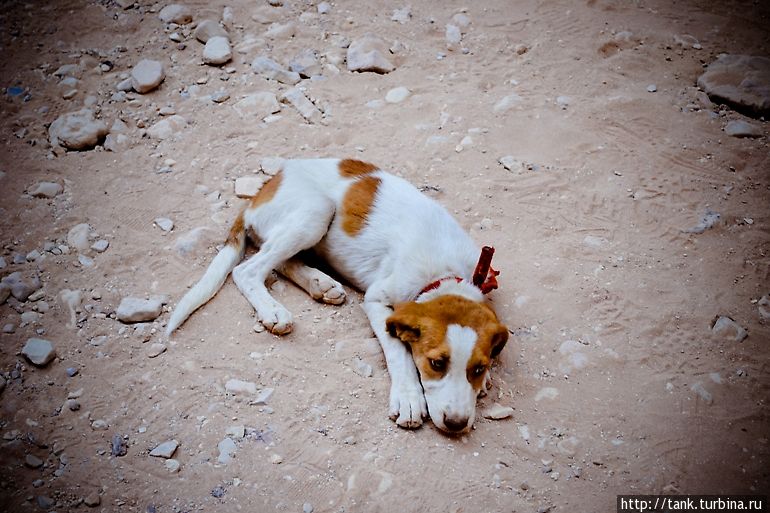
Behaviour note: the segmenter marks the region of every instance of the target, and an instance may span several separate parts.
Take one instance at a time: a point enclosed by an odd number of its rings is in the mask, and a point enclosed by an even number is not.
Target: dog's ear
[[[491,346],[492,348],[491,353],[491,357],[494,358],[498,356],[505,346],[507,342],[509,336],[509,332],[506,326],[501,324],[495,332],[492,338]]]
[[[403,342],[411,345],[417,342],[420,338],[421,332],[420,318],[413,311],[412,304],[399,304],[394,307],[394,312],[386,321],[386,327],[387,331],[392,337],[400,339]]]

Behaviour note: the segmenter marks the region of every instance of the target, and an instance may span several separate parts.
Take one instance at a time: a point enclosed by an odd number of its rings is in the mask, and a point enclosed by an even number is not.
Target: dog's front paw
[[[411,429],[417,428],[422,425],[423,417],[427,417],[427,406],[422,388],[419,384],[415,385],[408,385],[395,383],[391,385],[389,416],[401,427]]]
[[[326,304],[339,305],[345,302],[346,294],[341,284],[325,275],[325,277],[313,279],[311,282],[310,291],[311,297]]]
[[[292,314],[277,302],[262,308],[257,312],[258,319],[263,326],[272,333],[278,335],[284,335],[290,333],[293,327]]]

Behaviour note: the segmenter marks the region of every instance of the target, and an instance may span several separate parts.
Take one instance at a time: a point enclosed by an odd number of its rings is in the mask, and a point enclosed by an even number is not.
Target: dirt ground
[[[9,299],[0,306],[1,325],[14,325],[0,335],[0,369],[8,382],[0,398],[0,510],[10,511],[190,512],[194,511],[301,512],[613,512],[617,493],[760,493],[769,490],[770,325],[762,321],[760,299],[770,291],[770,159],[767,124],[711,103],[694,84],[706,65],[722,53],[769,55],[767,2],[624,0],[411,1],[411,18],[393,22],[391,15],[408,3],[334,1],[323,15],[314,1],[190,1],[195,23],[231,12],[232,61],[220,68],[201,64],[202,45],[190,35],[190,26],[169,29],[157,16],[164,3],[67,0],[52,2],[3,2],[0,8],[0,70],[5,94],[0,101],[0,225],[6,274],[39,275],[42,288],[35,301]],[[429,423],[414,431],[399,429],[387,416],[389,382],[383,359],[360,305],[361,293],[348,288],[348,301],[340,307],[318,304],[282,279],[272,289],[295,316],[295,332],[283,338],[253,331],[254,312],[231,281],[167,341],[162,334],[168,312],[205,269],[244,201],[234,196],[234,179],[259,173],[263,157],[355,157],[402,175],[448,208],[479,244],[495,245],[500,288],[489,297],[513,335],[492,371],[493,386],[478,409],[497,403],[516,409],[511,419],[479,419],[468,436],[448,438]],[[251,61],[264,54],[285,65],[304,48],[319,52],[322,78],[299,83],[324,116],[309,124],[288,104],[268,120],[239,115],[232,106],[245,95],[266,90],[279,95],[290,87],[252,72]],[[117,150],[66,151],[48,145],[47,126],[59,116],[88,104],[108,126],[121,118],[127,138]],[[395,70],[387,74],[349,72],[338,58],[347,42],[371,31],[391,45]],[[143,57],[164,62],[167,79],[153,92],[117,94],[116,86]],[[167,295],[166,311],[154,321],[127,326],[114,318],[122,297]],[[105,251],[61,251],[71,228],[83,222],[110,245]],[[21,349],[31,336],[53,341],[59,358],[39,369],[22,358]],[[165,107],[186,119],[187,127],[162,142],[146,135]],[[749,332],[742,342],[711,332],[715,317],[727,315]],[[456,49],[447,49],[445,26],[461,11],[471,21]],[[763,130],[760,138],[730,138],[722,129],[732,119],[745,119]],[[225,393],[230,378],[254,382],[266,401]],[[78,93],[66,100],[56,69],[75,63]],[[63,289],[82,291],[83,300],[73,320],[59,296]],[[40,181],[58,182],[64,190],[53,198],[31,197],[30,190]],[[175,439],[178,471],[149,451]],[[702,233],[689,232],[709,210],[721,217]],[[412,95],[398,104],[382,100],[395,87],[407,87]],[[231,462],[221,464],[218,443],[235,442]],[[508,170],[498,162],[505,155],[525,164]],[[153,223],[160,216],[174,221],[168,233]],[[127,454],[111,455],[116,434]],[[209,98],[220,90],[231,96],[221,104]],[[160,342],[167,351],[149,358]],[[184,48],[168,36],[178,31]]]

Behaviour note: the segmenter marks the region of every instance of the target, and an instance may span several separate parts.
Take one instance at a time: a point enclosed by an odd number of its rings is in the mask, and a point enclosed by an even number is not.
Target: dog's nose
[[[467,417],[462,417],[446,416],[445,414],[444,419],[444,424],[448,431],[457,432],[464,430],[467,426],[469,418]]]

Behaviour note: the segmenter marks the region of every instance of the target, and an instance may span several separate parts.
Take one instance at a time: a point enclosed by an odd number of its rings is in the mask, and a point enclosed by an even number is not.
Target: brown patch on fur
[[[366,176],[357,180],[351,184],[344,197],[342,205],[342,228],[349,236],[354,236],[363,229],[375,199],[378,188],[381,182],[379,178],[370,176]]]
[[[282,174],[279,172],[265,183],[252,199],[250,204],[250,208],[255,208],[270,201],[275,195],[282,181]]]
[[[244,244],[246,235],[244,223],[244,211],[241,211],[236,218],[231,227],[226,241],[226,245],[233,246],[237,248],[241,247]]]
[[[340,175],[346,178],[355,178],[364,175],[366,175],[378,170],[378,167],[370,163],[353,159],[344,159],[338,164]]]
[[[492,358],[498,354],[508,339],[508,329],[499,322],[495,313],[488,305],[470,300],[461,296],[447,295],[423,303],[409,302],[395,305],[394,312],[386,321],[386,327],[391,335],[410,345],[415,363],[418,367],[422,379],[439,379],[444,375],[431,367],[430,360],[451,359],[450,349],[446,341],[446,331],[449,325],[454,324],[472,328],[477,334],[477,340],[467,365],[467,377],[474,389],[479,390],[482,386],[484,373],[478,376],[473,376],[473,369],[480,365],[487,369]]]

